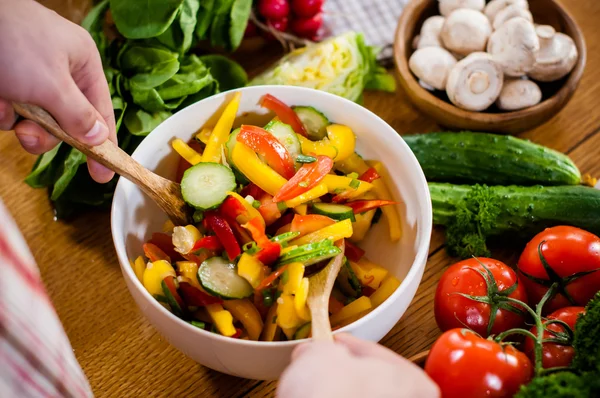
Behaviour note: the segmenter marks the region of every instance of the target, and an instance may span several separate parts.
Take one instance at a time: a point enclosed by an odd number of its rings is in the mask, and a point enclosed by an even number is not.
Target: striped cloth
[[[0,398],[73,397],[93,397],[89,384],[73,354],[72,349],[61,324],[43,286],[38,268],[18,229],[0,200]]]

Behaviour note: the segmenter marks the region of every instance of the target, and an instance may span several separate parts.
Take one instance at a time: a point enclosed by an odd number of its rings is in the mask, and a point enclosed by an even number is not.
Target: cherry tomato
[[[557,226],[545,230],[534,237],[526,246],[518,262],[519,273],[527,291],[531,304],[537,304],[555,280],[561,281],[563,289],[552,299],[547,302],[543,312],[548,313],[563,307],[575,305],[585,306],[595,293],[600,291],[600,241],[598,236],[578,228],[567,226]],[[538,250],[542,241],[541,251],[546,262],[551,269],[550,276],[542,263]],[[570,281],[564,279],[575,275],[579,273],[587,273]]]
[[[244,143],[264,158],[268,165],[274,169],[280,175],[287,179],[291,178],[295,173],[294,162],[286,148],[277,138],[265,130],[256,126],[242,125],[239,133],[237,137],[237,141]]]
[[[575,353],[574,349],[571,345],[548,342],[542,344],[542,366],[545,368],[551,368],[561,366],[570,366]],[[565,307],[554,312],[547,317],[548,320],[553,319],[557,319],[566,323],[573,331],[579,314],[585,313],[585,307]],[[556,338],[550,331],[558,333],[566,333],[564,326],[556,323],[547,324],[543,335],[543,339]],[[534,344],[532,338],[526,338],[524,347],[524,351],[531,361],[535,361]],[[537,329],[535,326],[529,331],[537,336]]]
[[[258,10],[261,15],[268,19],[275,20],[285,18],[289,15],[290,9],[288,0],[259,0],[258,5]]]
[[[313,16],[321,11],[323,6],[324,0],[292,0],[292,9],[295,15],[300,16],[298,17],[308,18]]]
[[[491,309],[489,304],[476,301],[460,295],[461,293],[473,296],[488,296],[488,286],[482,274],[488,275],[481,262],[490,270],[496,282],[498,291],[502,292],[517,284],[516,288],[507,296],[527,303],[527,297],[524,287],[519,281],[515,272],[505,264],[497,260],[486,258],[472,258],[454,264],[445,271],[438,284],[435,296],[434,305],[435,318],[439,328],[443,331],[455,328],[467,327],[483,336],[487,336]],[[504,308],[498,308],[491,329],[491,334],[496,334],[509,329],[522,326],[524,322],[524,316]]]
[[[432,347],[425,365],[425,372],[439,385],[443,398],[513,397],[520,387],[531,379],[533,372],[532,364],[526,355],[517,350],[511,345],[502,346],[494,341],[484,339],[467,329],[451,329],[441,335]]]
[[[312,39],[316,37],[318,32],[321,27],[323,22],[322,18],[322,14],[319,13],[309,18],[300,18],[292,20],[290,28],[292,32],[301,37]]]

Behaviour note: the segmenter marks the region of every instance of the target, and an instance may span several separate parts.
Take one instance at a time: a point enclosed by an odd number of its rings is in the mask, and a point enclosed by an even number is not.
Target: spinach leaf
[[[215,4],[216,0],[203,0],[200,2],[200,6],[197,17],[197,23],[195,29],[195,33],[198,40],[203,40],[213,19],[213,8],[215,8]]]
[[[243,38],[247,25],[252,6],[252,0],[234,0],[234,2],[230,14],[229,39],[229,45],[232,50],[237,48],[240,44]]]
[[[177,54],[167,50],[152,47],[140,46],[136,45],[129,48],[120,54],[118,60],[119,67],[126,76],[130,76],[129,83],[134,87],[138,89],[150,89],[158,86],[165,82],[178,72],[180,65],[178,59]]]
[[[157,92],[164,101],[166,101],[193,94],[197,92],[214,81],[213,77],[209,74],[209,70],[200,60],[197,56],[192,55],[183,59],[181,63],[181,67],[178,73],[171,79],[164,84],[157,88]]]
[[[131,135],[144,136],[148,134],[152,131],[166,119],[171,116],[171,112],[161,111],[163,112],[150,113],[138,108],[130,107],[125,114],[124,123]]]
[[[112,104],[114,111],[115,114],[116,128],[117,135],[120,129],[125,112],[127,108],[127,104],[122,98],[118,97],[113,97],[112,100]]]
[[[103,0],[91,9],[80,25],[89,32],[97,47],[100,53],[104,64],[104,54],[105,50],[108,46],[108,40],[103,32],[103,19],[109,4],[109,0]]]
[[[60,143],[53,149],[38,157],[29,175],[26,177],[25,181],[31,188],[43,188],[52,185],[54,178],[55,170],[57,165],[60,160],[59,151],[61,147],[62,143]],[[58,161],[54,161],[55,158]]]
[[[204,63],[209,69],[210,74],[218,81],[219,87],[219,91],[226,91],[245,86],[248,81],[248,77],[244,69],[240,65],[226,57],[221,55],[208,55],[199,57],[200,61]]]
[[[173,22],[184,0],[110,0],[110,5],[112,16],[118,30],[125,38],[132,39],[142,39],[155,37],[165,32]]]
[[[194,40],[194,34],[197,22],[197,16],[200,5],[200,0],[184,0],[179,19],[179,25],[183,34],[183,39],[180,51],[181,55],[189,50]]]
[[[214,47],[228,48],[229,43],[228,32],[229,22],[230,16],[228,11],[230,10],[232,5],[235,0],[222,0],[220,6],[216,12],[211,26],[210,37],[211,45]]]
[[[54,184],[51,196],[51,200],[57,200],[63,193],[75,175],[79,166],[86,162],[86,158],[85,155],[76,149],[70,148],[69,152],[65,160],[59,177]]]

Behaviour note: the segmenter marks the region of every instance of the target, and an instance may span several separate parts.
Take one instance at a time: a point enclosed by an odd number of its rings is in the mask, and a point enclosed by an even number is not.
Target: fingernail
[[[22,146],[26,148],[36,148],[39,143],[39,139],[37,136],[31,135],[26,135],[22,134],[17,136]]]
[[[104,124],[99,121],[96,121],[93,127],[86,133],[84,137],[87,143],[91,145],[99,145],[107,139],[108,135],[108,128]]]

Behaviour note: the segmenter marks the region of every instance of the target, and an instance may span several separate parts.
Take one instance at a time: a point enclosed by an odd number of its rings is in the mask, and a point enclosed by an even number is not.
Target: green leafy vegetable
[[[578,318],[575,329],[576,331],[573,343],[576,353],[572,366],[581,371],[595,371],[600,377],[600,293],[599,291],[586,307],[586,313]]]
[[[110,0],[110,7],[114,21],[119,32],[127,39],[143,39],[155,37],[165,32],[173,22],[184,0]]]
[[[225,56],[219,55],[208,55],[199,57],[200,61],[207,66],[212,77],[218,81],[220,91],[226,91],[246,85],[248,81],[247,75],[244,69],[238,64]]]
[[[237,48],[240,44],[244,36],[248,21],[248,17],[251,11],[252,5],[252,0],[234,0],[230,13],[230,22],[229,31],[230,43],[229,41],[230,48]]]
[[[600,392],[600,387],[598,377],[590,373],[586,373],[582,375],[564,371],[535,378],[528,384],[522,387],[515,397],[520,398],[589,398],[596,397]]]
[[[200,3],[200,7],[198,15],[197,22],[195,29],[195,35],[198,40],[203,40],[209,28],[212,21],[213,13],[213,9],[217,0],[202,0]]]

